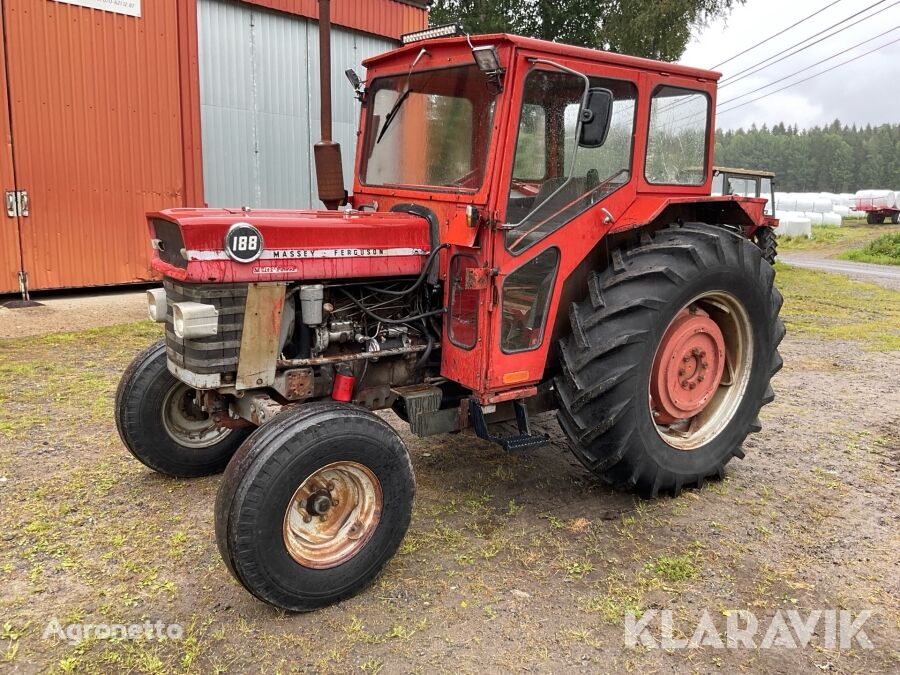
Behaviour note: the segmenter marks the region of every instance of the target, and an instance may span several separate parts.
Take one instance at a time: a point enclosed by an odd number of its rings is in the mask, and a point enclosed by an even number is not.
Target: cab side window
[[[663,85],[655,91],[651,100],[650,119],[645,167],[645,177],[649,183],[692,186],[701,185],[705,182],[708,168],[706,164],[710,110],[710,97],[704,92]]]
[[[506,222],[513,226],[507,231],[506,244],[510,251],[517,254],[545,238],[591,206],[630,181],[637,89],[632,82],[602,78],[590,78],[590,86],[609,89],[614,97],[610,130],[605,143],[597,148],[580,147],[577,140],[578,116],[585,89],[584,79],[568,73],[537,69],[526,77],[513,172],[507,205]]]

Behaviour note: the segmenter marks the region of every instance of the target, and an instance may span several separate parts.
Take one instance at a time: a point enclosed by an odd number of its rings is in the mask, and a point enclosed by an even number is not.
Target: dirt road
[[[818,255],[808,254],[778,255],[779,261],[792,266],[820,270],[828,272],[842,274],[854,279],[871,282],[893,290],[900,290],[900,266],[882,265],[837,260]]]

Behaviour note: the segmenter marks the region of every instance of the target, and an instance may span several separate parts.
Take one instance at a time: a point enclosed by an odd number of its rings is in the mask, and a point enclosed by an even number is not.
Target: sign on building
[[[55,1],[95,9],[118,13],[136,17],[141,17],[141,0],[53,0]]]

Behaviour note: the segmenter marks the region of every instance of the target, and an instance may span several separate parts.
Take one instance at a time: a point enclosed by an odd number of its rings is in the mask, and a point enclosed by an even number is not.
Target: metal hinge
[[[5,196],[8,217],[25,217],[29,216],[29,198],[26,190],[13,191],[6,191]]]
[[[18,274],[19,290],[24,299],[29,300],[28,278],[28,274],[24,271],[20,271]]]

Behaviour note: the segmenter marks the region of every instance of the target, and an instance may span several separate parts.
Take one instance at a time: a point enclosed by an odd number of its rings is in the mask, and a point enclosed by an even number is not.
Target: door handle
[[[604,220],[604,224],[611,224],[615,223],[615,219],[609,210],[605,208],[600,208],[601,212],[605,214]]]

